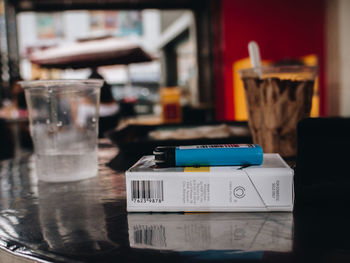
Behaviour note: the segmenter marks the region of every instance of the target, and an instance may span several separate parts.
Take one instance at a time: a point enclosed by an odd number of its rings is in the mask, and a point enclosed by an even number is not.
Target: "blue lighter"
[[[157,165],[166,166],[219,166],[242,165],[260,165],[263,161],[263,151],[262,147],[256,144],[215,144],[211,145],[178,146],[174,147],[168,146],[162,146],[156,147],[153,153],[155,156],[155,161]]]

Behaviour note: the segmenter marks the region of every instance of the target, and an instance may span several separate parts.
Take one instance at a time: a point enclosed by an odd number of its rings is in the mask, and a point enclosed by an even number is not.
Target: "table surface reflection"
[[[32,155],[0,162],[0,248],[13,256],[47,262],[193,262],[210,261],[231,262],[244,260],[246,262],[307,262],[311,260],[326,262],[350,262],[350,229],[347,218],[338,211],[326,211],[310,208],[290,213],[126,213],[125,178],[123,172],[117,172],[109,167],[108,163],[117,153],[117,149],[105,141],[100,145],[99,156],[99,175],[94,178],[77,182],[49,184],[37,181]]]

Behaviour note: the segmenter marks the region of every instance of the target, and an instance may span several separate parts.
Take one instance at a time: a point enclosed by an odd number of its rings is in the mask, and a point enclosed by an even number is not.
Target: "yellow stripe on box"
[[[210,172],[210,167],[185,167],[184,170],[184,172]]]

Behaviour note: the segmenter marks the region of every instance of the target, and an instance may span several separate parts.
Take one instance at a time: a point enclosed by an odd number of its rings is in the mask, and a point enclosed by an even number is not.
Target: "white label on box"
[[[159,205],[166,207],[177,207],[181,206],[186,207],[243,207],[247,206],[254,207],[263,207],[265,206],[256,190],[252,185],[247,175],[242,171],[238,171],[239,173],[230,177],[224,176],[218,176],[214,178],[208,173],[208,175],[195,176],[179,175],[173,177],[161,178],[164,180],[153,180],[155,179],[146,180],[133,176],[132,180],[127,181],[130,195],[129,207],[143,205],[159,207]]]

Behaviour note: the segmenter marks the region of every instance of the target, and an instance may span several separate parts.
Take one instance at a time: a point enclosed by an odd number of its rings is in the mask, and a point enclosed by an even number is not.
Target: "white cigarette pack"
[[[129,212],[244,212],[273,211],[292,211],[294,202],[293,176],[294,172],[278,154],[264,154],[264,160],[262,165],[245,167],[241,166],[183,167],[160,168],[155,165],[153,156],[144,156],[126,172],[127,208]]]

